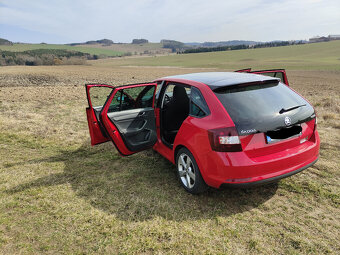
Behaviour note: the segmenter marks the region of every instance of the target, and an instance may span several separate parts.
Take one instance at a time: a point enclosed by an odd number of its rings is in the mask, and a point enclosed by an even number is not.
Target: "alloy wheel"
[[[179,176],[182,182],[185,187],[191,189],[194,187],[195,183],[195,179],[196,177],[195,172],[195,168],[193,163],[189,156],[185,153],[181,153],[178,159],[178,170]]]

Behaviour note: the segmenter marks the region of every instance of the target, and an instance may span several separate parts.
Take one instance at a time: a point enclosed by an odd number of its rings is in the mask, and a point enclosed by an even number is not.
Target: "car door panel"
[[[147,84],[138,84],[122,86],[115,88],[115,89],[108,99],[100,113],[100,119],[108,135],[122,156],[127,156],[152,147],[157,142],[156,125],[154,106],[155,89],[157,85],[156,83],[151,83]],[[138,90],[130,93],[129,89],[133,89],[134,87]]]
[[[95,94],[97,93],[93,93],[92,89],[95,88],[99,90],[104,90],[102,94],[102,99],[103,99],[101,104],[104,104],[105,99],[109,96],[112,91],[114,87],[109,85],[97,84],[86,84],[85,86],[88,103],[88,107],[86,109],[89,131],[91,139],[91,144],[92,146],[109,141],[110,140],[106,133],[106,132],[100,120],[100,113],[103,105],[99,106],[94,106],[93,104],[98,102],[91,102],[96,100],[99,96]]]
[[[147,108],[128,110],[121,112],[112,112],[107,114],[109,120],[115,125],[122,137],[124,141],[127,148],[131,151],[139,151],[145,148],[148,148],[154,145],[157,140],[155,114],[154,109],[150,107],[151,108]]]
[[[86,110],[87,117],[89,129],[91,140],[91,144],[92,146],[109,141],[109,139],[102,131],[96,116],[95,112],[92,108],[88,107]]]

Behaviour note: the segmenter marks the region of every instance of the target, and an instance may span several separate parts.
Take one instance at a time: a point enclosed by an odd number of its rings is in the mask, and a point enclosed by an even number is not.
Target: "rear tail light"
[[[317,117],[315,117],[314,128],[314,132],[316,130],[317,126]]]
[[[313,131],[315,131],[317,127],[317,118],[316,113],[314,108],[314,112],[311,116],[311,118],[314,118],[314,126]]]
[[[235,152],[242,151],[242,147],[240,141],[237,131],[235,127],[228,127],[226,128],[214,129],[208,130],[208,135],[210,143],[212,150],[222,152]]]

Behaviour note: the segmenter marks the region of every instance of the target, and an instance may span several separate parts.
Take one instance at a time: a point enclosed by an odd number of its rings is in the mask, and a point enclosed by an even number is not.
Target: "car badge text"
[[[244,134],[256,133],[258,131],[255,129],[251,129],[249,130],[241,130],[241,133]]]

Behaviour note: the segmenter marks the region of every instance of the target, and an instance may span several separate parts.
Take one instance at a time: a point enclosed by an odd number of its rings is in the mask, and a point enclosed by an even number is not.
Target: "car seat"
[[[164,112],[163,131],[164,136],[165,140],[171,144],[173,144],[176,135],[180,127],[189,114],[189,99],[186,92],[185,88],[181,86],[175,86],[173,92],[173,96],[169,103],[167,104]]]

